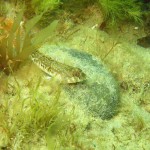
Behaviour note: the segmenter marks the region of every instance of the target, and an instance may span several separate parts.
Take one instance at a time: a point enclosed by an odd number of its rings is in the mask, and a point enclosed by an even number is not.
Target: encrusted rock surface
[[[119,97],[118,87],[116,82],[109,71],[105,68],[101,61],[89,54],[78,50],[62,46],[48,45],[49,44],[42,46],[39,50],[39,51],[57,61],[71,66],[80,68],[86,75],[87,76],[87,80],[83,82],[75,84],[67,84],[63,85],[63,90],[65,94],[69,97],[69,99],[78,104],[85,109],[85,111],[92,115],[96,117],[100,117],[103,119],[108,119],[115,115],[118,111]]]

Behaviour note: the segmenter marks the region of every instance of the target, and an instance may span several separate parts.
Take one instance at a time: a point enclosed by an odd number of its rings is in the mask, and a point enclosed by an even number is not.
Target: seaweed
[[[0,32],[1,30],[0,39],[0,70],[4,71],[6,74],[10,74],[11,70],[13,71],[18,69],[20,64],[25,60],[26,60],[31,53],[45,41],[45,39],[49,37],[54,30],[56,26],[58,21],[54,20],[56,21],[53,22],[48,26],[37,33],[35,34],[33,34],[33,29],[40,19],[41,19],[42,15],[43,14],[38,15],[27,21],[28,22],[23,21],[23,17],[24,11],[23,9],[22,11],[18,13],[15,20],[7,18],[1,18],[0,23],[1,27]]]
[[[24,149],[29,149],[31,143],[34,143],[34,140],[38,139],[40,140],[46,133],[48,128],[56,119],[58,120],[59,115],[63,108],[60,103],[59,100],[60,94],[60,90],[55,91],[54,96],[52,97],[48,96],[43,93],[40,92],[40,88],[42,80],[39,78],[34,86],[29,85],[29,92],[27,96],[23,97],[21,93],[27,87],[22,87],[20,82],[14,75],[13,78],[13,83],[7,82],[8,85],[7,92],[8,90],[10,95],[13,94],[14,98],[10,100],[7,96],[1,101],[0,102],[0,120],[1,118],[0,127],[1,136],[0,139],[0,150],[3,146],[3,148],[10,149],[19,149],[22,147],[26,148]],[[39,136],[37,138],[36,136],[38,132]]]
[[[33,7],[35,10],[35,11],[37,14],[47,10],[50,9],[48,10],[53,10],[54,9],[61,4],[60,0],[41,0],[43,1],[39,0],[32,0],[31,3]]]
[[[124,1],[120,0],[98,0],[99,4],[100,7],[103,13],[104,17],[104,22],[107,22],[111,26],[117,25],[120,21],[132,21],[136,23],[142,23],[142,16],[141,3],[138,2],[134,0],[133,1],[129,0]]]

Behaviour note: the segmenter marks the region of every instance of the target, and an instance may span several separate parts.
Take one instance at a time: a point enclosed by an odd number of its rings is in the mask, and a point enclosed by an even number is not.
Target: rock
[[[78,104],[85,109],[85,111],[92,115],[96,117],[100,117],[103,119],[109,119],[114,116],[117,112],[118,111],[119,99],[119,95],[118,88],[117,84],[115,80],[109,72],[104,66],[101,61],[89,54],[78,50],[64,47],[63,46],[43,45],[39,50],[39,51],[57,61],[71,66],[80,68],[86,75],[87,76],[87,80],[86,81],[75,84],[64,84],[63,87],[63,92],[68,96],[70,100]]]
[[[142,38],[141,38],[137,40],[137,44],[145,48],[149,48],[150,46],[150,35],[147,36]]]

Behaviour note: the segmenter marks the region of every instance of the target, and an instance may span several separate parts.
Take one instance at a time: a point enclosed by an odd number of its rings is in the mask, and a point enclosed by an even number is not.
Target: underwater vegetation
[[[118,0],[99,0],[99,5],[103,13],[104,17],[104,21],[105,21],[111,25],[109,26],[111,26],[115,25],[121,21],[130,20],[128,21],[133,21],[137,23],[141,23],[142,21],[142,19],[141,4],[134,0],[124,0],[126,1]]]
[[[88,7],[95,2],[88,0],[77,0],[67,1],[69,0],[51,1],[56,2],[52,7],[44,6],[41,1],[37,1],[25,0],[25,2],[34,2],[35,7],[28,7],[27,9],[35,9],[36,13],[30,14],[30,11],[20,12],[20,7],[14,20],[5,15],[5,10],[1,13],[0,24],[0,121],[0,149],[25,150],[47,149],[52,150],[82,150],[129,149],[133,150],[150,149],[149,145],[150,133],[150,106],[149,102],[150,92],[149,60],[150,56],[149,49],[146,50],[134,44],[133,44],[139,35],[139,30],[136,31],[135,39],[132,39],[133,30],[129,30],[129,36],[121,33],[116,33],[115,38],[104,32],[91,27],[100,22],[105,11],[101,12],[103,6],[97,4],[104,0],[95,0],[96,6]],[[44,73],[30,61],[24,62],[35,49],[41,50],[45,50],[44,54],[49,52],[49,56],[65,64],[65,62],[72,66],[81,68],[88,78],[85,82],[74,84],[60,85],[44,78]],[[73,22],[72,28],[64,34],[63,38],[59,32],[54,38],[47,39],[47,37],[53,35],[53,32],[57,25],[57,21],[53,21],[48,17],[57,18],[63,23],[73,18],[84,17],[80,22]],[[112,18],[118,26],[120,18],[127,26],[133,28],[132,24],[127,24],[124,19],[117,16],[126,14],[117,14],[114,18],[105,16],[107,24],[113,25]],[[44,18],[52,24],[44,28],[38,29],[33,27],[39,26],[39,21]],[[46,38],[48,43],[41,46]],[[131,39],[131,42],[127,42],[123,39]],[[94,12],[89,15],[89,9]],[[29,18],[24,15],[28,12]],[[123,40],[117,38],[121,35]],[[10,76],[2,74],[3,71]],[[88,115],[83,110],[88,110]],[[14,3],[20,0],[12,0]],[[46,12],[49,16],[43,16]],[[127,17],[125,20],[133,20]],[[104,67],[100,59],[105,63]],[[56,44],[53,48],[51,43]],[[119,0],[112,0],[111,3]],[[114,11],[122,12],[119,9]],[[67,17],[63,16],[66,12]],[[109,72],[105,67],[110,69]],[[55,8],[59,8],[58,12]],[[66,49],[63,45],[67,45]],[[103,119],[111,119],[109,120],[101,120]]]
[[[59,0],[41,0],[43,1],[39,0],[32,0],[31,3],[33,7],[34,8],[36,13],[40,13],[46,10],[53,10],[54,9],[61,4],[61,1]]]
[[[24,13],[23,9],[16,17],[15,19],[2,17],[1,16],[0,23],[0,70],[1,70],[8,74],[12,71],[16,70],[23,61],[28,58],[29,55],[48,37],[51,35],[52,31],[54,31],[55,27],[56,27],[57,21],[55,21],[51,24],[34,35],[33,33],[33,29],[42,16],[43,15],[38,15],[34,17],[26,22],[23,19],[23,11]]]
[[[143,12],[142,11],[143,5],[141,1],[131,0],[121,1],[123,0],[96,0],[92,1],[88,0],[81,0],[83,1],[75,0],[71,1],[63,0],[42,0],[44,1],[36,0],[25,0],[24,2],[26,3],[28,12],[27,13],[31,11],[32,9],[32,13],[39,14],[43,12],[44,10],[44,14],[42,18],[43,22],[48,22],[48,20],[51,20],[52,16],[51,17],[52,13],[55,17],[57,17],[62,14],[60,13],[64,10],[66,10],[71,13],[77,13],[83,9],[84,8],[94,4],[98,6],[100,10],[103,13],[104,21],[110,27],[117,25],[123,21],[131,21],[137,23],[143,23],[142,16]],[[18,1],[17,1],[18,3],[20,2]],[[29,8],[30,6],[30,10]]]
[[[6,81],[6,85],[7,87],[6,91],[14,95],[12,99],[9,98],[9,94],[7,94],[2,98],[1,96],[0,107],[0,120],[1,118],[0,127],[0,149],[2,148],[15,149],[20,149],[21,147],[25,149],[30,149],[30,144],[28,143],[33,143],[38,139],[40,140],[42,136],[46,135],[48,128],[50,133],[54,136],[54,129],[50,128],[53,124],[56,124],[54,120],[61,122],[61,126],[67,125],[68,124],[69,126],[69,122],[67,122],[67,117],[65,120],[65,115],[63,115],[63,120],[62,118],[62,114],[60,113],[62,110],[64,106],[59,100],[60,90],[56,91],[55,96],[51,97],[44,93],[40,92],[41,79],[38,79],[37,84],[36,82],[33,86],[31,85],[29,80],[28,85],[28,89],[29,91],[25,98],[23,95],[23,91],[27,89],[27,87],[23,86],[22,88],[20,80],[18,83],[18,79],[14,76],[14,80],[13,84]],[[55,132],[61,128],[55,126],[55,127]],[[36,135],[38,134],[39,136]]]

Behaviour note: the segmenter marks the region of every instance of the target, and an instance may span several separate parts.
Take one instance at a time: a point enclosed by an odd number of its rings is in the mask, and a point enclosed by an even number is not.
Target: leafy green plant
[[[130,1],[132,0],[124,0],[126,1],[118,0],[98,0],[99,3],[102,11],[104,15],[104,21],[109,22],[110,25],[115,25],[120,21],[131,20],[137,23],[141,23],[142,21],[142,19],[141,4],[137,2],[134,0]]]
[[[42,10],[42,12],[47,10],[50,9],[48,10],[53,10],[55,8],[61,3],[60,0],[41,0],[43,1],[39,0],[33,0],[31,1],[33,8],[34,6],[34,8],[36,12],[37,13],[41,12]]]
[[[28,21],[26,23],[22,21],[23,19],[23,12],[25,11],[21,11],[16,17],[17,18],[13,21],[12,21],[10,25],[3,23],[5,19],[5,18],[1,20],[1,24],[0,43],[0,70],[2,70],[7,74],[11,73],[10,72],[10,69],[13,70],[19,69],[18,68],[21,62],[28,58],[29,55],[39,46],[45,41],[45,39],[49,37],[52,33],[56,27],[58,21],[55,21],[51,23],[51,24],[34,35],[34,37],[32,37],[32,31],[35,26],[41,18],[42,16],[42,14],[38,15],[34,17]]]
[[[4,142],[0,141],[0,148],[1,150],[1,145],[2,146],[9,149],[21,149],[19,148],[31,149],[27,146],[31,145],[34,145],[33,142],[38,141],[45,136],[49,126],[57,120],[59,119],[59,114],[63,112],[64,107],[63,103],[59,101],[60,93],[60,89],[56,90],[53,94],[55,96],[51,96],[44,94],[46,93],[40,93],[41,79],[38,80],[36,84],[32,87],[31,85],[29,88],[29,92],[26,96],[20,95],[20,91],[24,90],[25,87],[21,87],[20,83],[14,76],[13,84],[9,83],[9,87],[10,85],[12,89],[11,91],[10,88],[6,89],[10,92],[13,92],[14,96],[11,100],[6,96],[4,99],[1,99],[0,104],[1,107],[0,112],[0,120],[1,118],[0,127],[0,133],[1,135],[0,140],[3,136]]]
[[[6,13],[6,9],[4,5],[5,5],[5,3],[1,1],[0,2],[0,16],[4,15]]]

